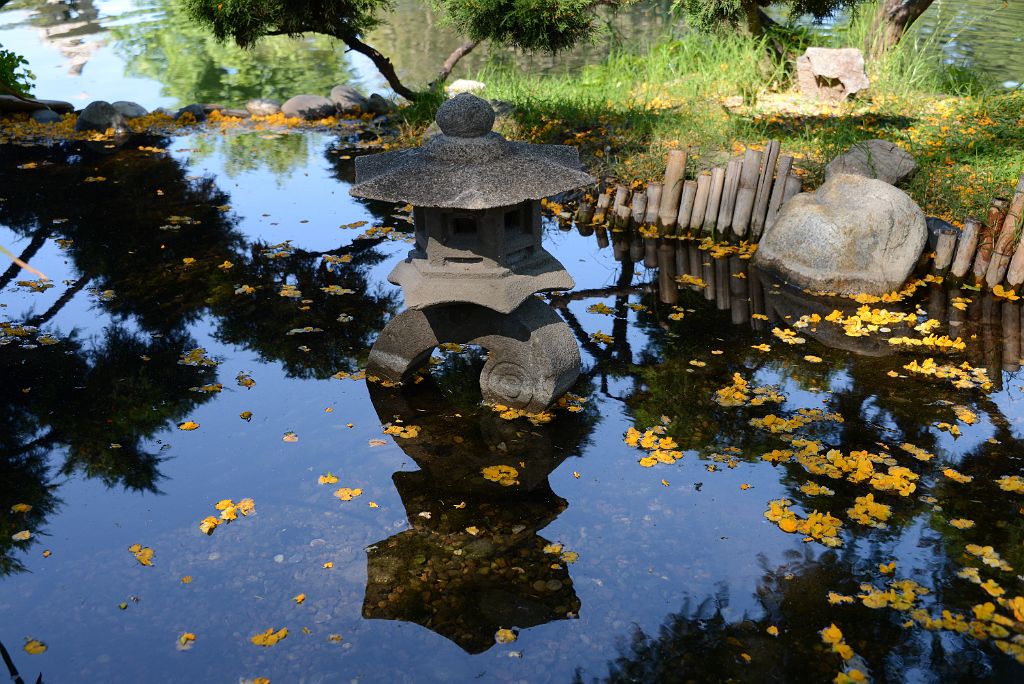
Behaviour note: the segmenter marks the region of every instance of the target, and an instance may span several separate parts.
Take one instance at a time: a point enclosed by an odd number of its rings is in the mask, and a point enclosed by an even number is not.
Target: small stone
[[[125,135],[131,133],[124,116],[109,103],[104,101],[94,101],[88,105],[79,113],[75,127],[75,132],[90,131],[106,132],[109,128],[114,130],[115,135]]]
[[[247,119],[251,116],[250,112],[244,109],[224,109],[219,111],[221,115],[227,117],[232,117],[236,118]]]
[[[450,97],[463,93],[478,93],[486,88],[486,84],[479,81],[467,79],[457,79],[446,86],[445,90]]]
[[[370,111],[370,101],[361,94],[355,89],[347,85],[342,84],[334,87],[330,92],[330,99],[338,113],[347,114],[359,114]]]
[[[836,174],[856,174],[880,180],[895,185],[911,177],[916,173],[918,166],[913,156],[891,142],[878,139],[856,142],[848,151],[832,160],[826,167],[825,172],[826,181]]]
[[[374,93],[369,96],[368,110],[375,114],[382,115],[387,114],[398,108],[393,103],[377,93]]]
[[[277,100],[257,98],[249,100],[245,105],[246,111],[253,116],[270,116],[276,114],[281,111],[281,103]]]
[[[315,120],[336,114],[336,108],[333,102],[325,97],[314,95],[298,95],[289,99],[282,105],[281,110],[287,118],[297,117],[309,120]]]
[[[127,101],[117,101],[112,103],[112,106],[127,119],[132,119],[147,115],[148,111],[143,107],[135,102]]]
[[[197,122],[202,122],[208,117],[204,107],[199,104],[190,104],[178,110],[174,117],[176,120],[181,118],[186,112],[191,113]]]
[[[450,137],[469,138],[482,137],[491,131],[495,118],[495,114],[490,104],[486,101],[469,93],[462,93],[448,100],[438,108],[435,119],[443,133]]]
[[[49,124],[59,122],[62,117],[57,113],[48,109],[40,109],[34,111],[30,114],[31,118],[38,123],[43,124]]]
[[[285,559],[284,555],[282,554],[276,554],[273,558],[274,562],[277,563],[283,563]]]
[[[863,54],[859,49],[853,48],[834,49],[830,48],[810,47],[796,61],[799,89],[804,98],[833,102],[843,101],[869,86]]]

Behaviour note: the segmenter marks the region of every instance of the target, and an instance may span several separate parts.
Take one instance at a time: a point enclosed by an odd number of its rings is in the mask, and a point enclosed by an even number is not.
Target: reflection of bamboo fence
[[[687,153],[677,150],[670,151],[663,180],[634,190],[622,184],[612,186],[598,196],[596,205],[581,203],[575,218],[582,232],[604,226],[620,231],[632,226],[658,237],[713,237],[717,239],[759,241],[772,226],[783,202],[801,190],[801,181],[792,171],[792,157],[780,154],[780,141],[769,141],[764,151],[748,150],[742,157],[731,160],[726,166],[695,173],[693,180],[686,179]]]
[[[756,332],[766,332],[775,327],[787,327],[804,314],[817,313],[823,318],[836,307],[851,315],[860,305],[848,298],[813,298],[801,292],[782,286],[765,274],[749,267],[749,261],[735,254],[716,258],[696,240],[642,238],[631,230],[612,234],[611,243],[616,260],[632,272],[633,263],[642,261],[652,268],[657,268],[656,291],[661,302],[672,305],[679,304],[681,290],[688,289],[700,293],[719,310],[729,311],[733,324],[748,325]],[[906,305],[907,311],[921,306],[929,318],[940,321],[944,333],[967,341],[967,359],[972,366],[985,368],[996,390],[1002,387],[1001,371],[1018,372],[1024,362],[1024,315],[1022,311],[1024,300],[1012,301],[998,297],[991,292],[932,284],[924,297]],[[872,356],[895,355],[899,350],[888,343],[887,338],[897,333],[854,338],[845,337],[840,325],[820,323],[817,331],[807,333],[827,346],[841,348]],[[599,247],[607,247],[609,242],[606,230],[603,245],[599,229],[597,238]],[[577,228],[581,234],[589,235],[595,232],[578,223]],[[887,308],[900,308],[900,304],[888,304]],[[827,330],[833,334],[831,338],[823,335]]]

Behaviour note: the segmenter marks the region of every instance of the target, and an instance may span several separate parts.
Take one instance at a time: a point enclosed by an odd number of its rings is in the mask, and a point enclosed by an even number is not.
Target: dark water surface
[[[855,302],[810,300],[767,283],[735,255],[714,259],[687,241],[662,248],[663,267],[693,263],[706,288],[663,288],[639,244],[547,226],[545,243],[577,280],[576,290],[550,300],[580,338],[585,368],[568,408],[556,408],[548,421],[504,418],[478,401],[479,353],[440,350],[427,378],[403,391],[334,374],[358,373],[376,333],[401,307],[401,293],[385,276],[408,249],[409,222],[402,207],[359,203],[347,196],[354,156],[367,150],[373,136],[344,133],[235,133],[136,139],[120,152],[73,143],[42,147],[0,146],[0,242],[52,278],[48,289],[11,267],[0,273],[0,634],[23,674],[56,682],[230,682],[264,676],[275,682],[509,681],[826,681],[854,666],[881,681],[1021,681],[1024,669],[996,645],[1020,650],[1023,605],[996,602],[1022,595],[1024,492],[1002,490],[995,480],[1022,474],[1021,303],[927,286],[910,301],[870,306],[921,314],[854,338],[838,324],[799,317],[858,308]],[[826,413],[791,434],[847,456],[864,449],[878,479],[789,459],[774,465],[762,455],[808,447],[749,423],[771,413],[791,420],[802,409]],[[842,522],[836,535],[789,533],[764,517],[771,501],[786,498],[800,519],[826,510]],[[964,388],[902,368],[923,358],[986,369],[993,386]],[[911,326],[930,317],[940,321],[935,333],[966,339],[966,352],[895,351],[888,337],[924,337]],[[631,427],[674,440],[681,457],[644,468],[645,450],[625,443]],[[250,499],[256,510],[203,534],[199,525],[221,499]],[[892,510],[883,528],[857,523],[848,510],[869,493]],[[853,652],[847,666],[818,633],[834,623]],[[715,401],[736,374],[750,383],[743,406]],[[494,464],[515,468],[518,482],[505,487],[482,476]],[[785,403],[753,406],[754,387],[776,387]],[[288,637],[269,648],[251,644],[253,635],[285,627]],[[976,620],[972,608],[988,602],[1006,627]],[[153,550],[152,566],[143,566],[128,549],[135,543]],[[385,435],[389,423],[421,428],[417,437]],[[784,344],[771,329],[793,329],[804,344]],[[936,456],[921,462],[899,446],[906,442]],[[48,645],[40,656],[22,650],[29,638]],[[363,492],[347,502],[332,496],[342,486]],[[884,474],[892,466],[910,469],[901,484]],[[974,479],[963,484],[942,473],[948,467]],[[512,643],[495,642],[503,628],[519,634]],[[829,604],[830,591],[851,597],[851,603]],[[178,650],[182,633],[196,635],[188,650]],[[395,227],[385,238],[371,227]]]

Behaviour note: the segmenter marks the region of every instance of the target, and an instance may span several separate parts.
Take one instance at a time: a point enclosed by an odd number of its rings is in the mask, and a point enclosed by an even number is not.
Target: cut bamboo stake
[[[631,216],[631,212],[630,207],[626,204],[617,205],[614,215],[613,226],[613,230],[620,231],[626,230],[628,228]]]
[[[754,150],[747,150],[744,155],[732,222],[732,229],[735,235],[741,239],[746,237],[753,209],[759,176],[761,163],[762,152]]]
[[[986,220],[986,227],[979,241],[979,247],[973,267],[973,273],[977,283],[983,283],[991,260],[995,244],[1001,231],[1003,221],[1009,208],[1009,200],[1002,198],[994,198],[990,204]]]
[[[779,156],[776,177],[772,189],[765,222],[764,230],[762,237],[769,231],[774,224],[783,201],[783,197],[787,179],[792,166],[792,157],[785,155]]]
[[[1019,179],[1014,198],[1003,225],[1003,232],[1010,231],[1016,234],[1021,223],[1021,219],[1024,214],[1024,174]],[[1007,274],[1007,279],[1012,288],[1024,283],[1024,249],[1019,245],[1010,262]]]
[[[679,150],[673,150],[668,153],[668,159],[662,187],[661,203],[659,209],[659,233],[671,235],[675,230],[680,200],[683,188],[683,180],[686,163],[686,153]]]
[[[638,227],[644,223],[644,219],[646,215],[646,210],[648,202],[648,198],[646,192],[635,193],[632,201],[631,212],[631,216],[634,227]]]
[[[951,263],[954,249],[956,246],[957,234],[955,230],[946,228],[939,233],[936,245],[933,266],[934,271],[939,274],[944,273]]]
[[[751,233],[752,241],[759,240],[764,228],[776,164],[779,154],[781,143],[777,140],[771,140],[768,144],[760,174],[751,221]]]
[[[986,274],[986,283],[990,288],[1001,283],[1006,274],[1013,252],[1014,244],[1017,238],[1017,226],[1024,211],[1024,174],[1019,179],[1013,198],[1002,225],[1000,235],[995,247],[991,263]]]
[[[689,224],[693,209],[698,186],[698,182],[688,180],[683,183],[683,189],[681,195],[681,201],[679,205],[676,222],[681,229]]]
[[[724,188],[725,178],[725,169],[717,167],[712,170],[711,179],[711,187],[706,209],[701,229],[703,234],[712,235],[716,233],[716,227],[720,204]]]
[[[711,190],[711,176],[706,173],[700,173],[697,179],[697,188],[694,203],[689,222],[690,235],[695,235],[699,234],[702,223],[703,223]]]
[[[971,266],[978,243],[981,230],[981,221],[969,216],[965,221],[951,268],[952,275],[957,278],[963,278]]]
[[[739,179],[742,168],[742,159],[734,158],[729,161],[727,166],[721,200],[716,224],[716,228],[719,235],[725,235],[731,227]]]
[[[607,220],[611,199],[610,195],[606,193],[601,193],[598,197],[595,211],[593,217],[593,223],[602,224]]]
[[[662,183],[652,182],[647,186],[647,205],[643,223],[649,226],[656,226],[658,215],[662,193]]]
[[[623,184],[617,184],[615,190],[614,200],[612,204],[612,211],[613,215],[616,215],[620,206],[628,204],[630,192],[629,188]]]

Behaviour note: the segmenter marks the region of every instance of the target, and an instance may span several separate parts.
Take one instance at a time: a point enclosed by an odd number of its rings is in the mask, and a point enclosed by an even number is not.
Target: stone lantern
[[[580,364],[579,350],[569,328],[546,303],[531,295],[541,292],[571,288],[575,284],[562,265],[541,246],[540,199],[594,183],[596,179],[581,171],[577,151],[569,146],[516,143],[491,130],[495,113],[488,102],[465,92],[445,102],[435,114],[441,133],[419,148],[364,156],[356,159],[356,184],[349,192],[355,196],[390,202],[408,202],[414,206],[415,246],[388,278],[402,287],[407,309],[386,325],[370,353],[368,373],[400,382],[424,364],[437,344],[447,342],[478,344],[490,352],[480,378],[484,400],[532,411],[544,410],[576,381]]]

